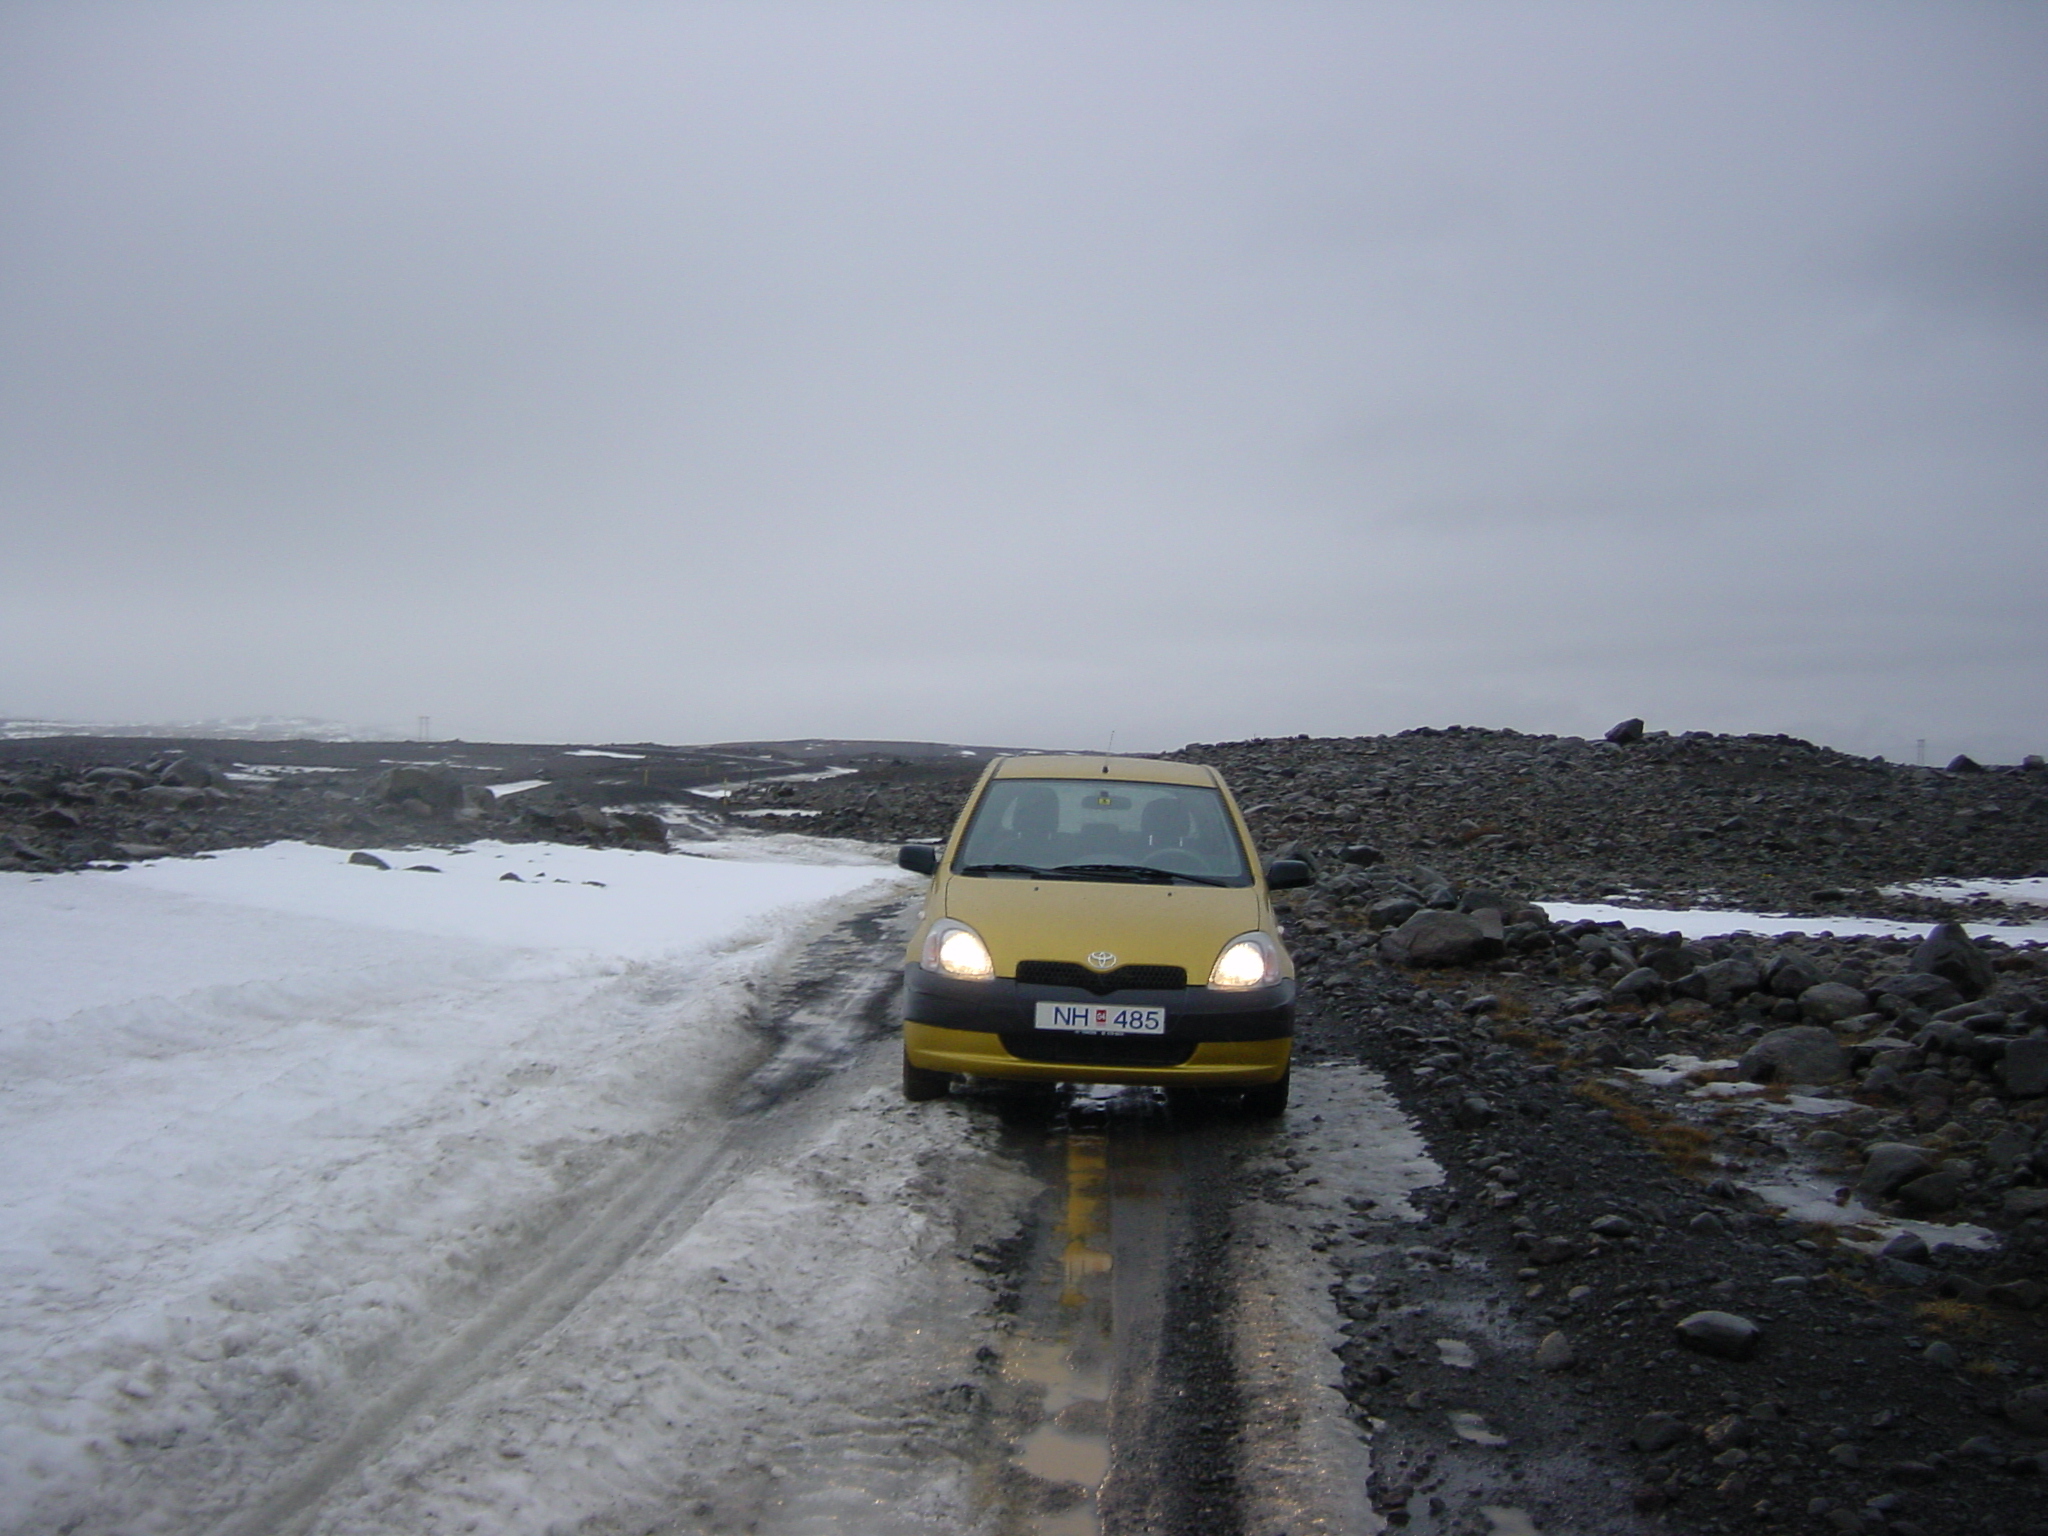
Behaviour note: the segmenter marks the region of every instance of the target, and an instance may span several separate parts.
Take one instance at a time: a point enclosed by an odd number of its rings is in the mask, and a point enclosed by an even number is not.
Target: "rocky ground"
[[[1281,899],[1303,983],[1302,1057],[1366,1062],[1385,1074],[1449,1175],[1421,1231],[1362,1210],[1326,1236],[1340,1269],[1346,1394],[1375,1431],[1375,1502],[1395,1525],[1449,1533],[1478,1505],[1529,1511],[1542,1531],[2048,1533],[2048,954],[1939,930],[1941,920],[1996,918],[1998,904],[1898,895],[1887,887],[1940,876],[2013,877],[2048,873],[2048,771],[1902,768],[1780,738],[1642,734],[1602,743],[1457,728],[1351,740],[1281,739],[1188,747],[1175,756],[1221,766],[1268,853],[1290,846],[1317,865],[1316,885]],[[650,843],[739,825],[886,841],[944,834],[987,753],[889,744],[751,744],[725,749],[440,747],[88,742],[7,742],[0,754],[0,865],[38,871],[296,835],[344,845],[494,836]],[[1541,900],[1596,898],[1923,920],[1925,939],[1709,939],[1551,919]],[[548,779],[540,800],[479,795],[494,775]],[[1450,1317],[1481,1345],[1440,1348]]]

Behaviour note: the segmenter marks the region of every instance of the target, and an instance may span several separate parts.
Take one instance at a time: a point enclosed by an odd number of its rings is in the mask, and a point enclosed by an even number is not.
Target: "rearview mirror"
[[[1266,883],[1269,890],[1282,890],[1310,886],[1315,878],[1308,864],[1298,859],[1276,859],[1268,866],[1265,873]]]
[[[939,861],[939,849],[936,844],[919,842],[903,844],[899,849],[896,862],[903,869],[928,876],[935,874]]]

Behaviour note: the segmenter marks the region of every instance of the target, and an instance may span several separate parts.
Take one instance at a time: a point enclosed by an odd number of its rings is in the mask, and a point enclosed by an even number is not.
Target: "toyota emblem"
[[[1105,951],[1096,951],[1086,956],[1088,965],[1096,970],[1106,972],[1116,967],[1119,958],[1113,953]]]

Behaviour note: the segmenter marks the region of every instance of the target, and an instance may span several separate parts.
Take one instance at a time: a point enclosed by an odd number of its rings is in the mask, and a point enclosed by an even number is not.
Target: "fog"
[[[696,741],[826,734],[1145,749],[1267,733],[1357,734],[1455,722],[1585,734],[1638,714],[1654,728],[1786,732],[1900,759],[2047,751],[2048,10],[2026,4],[1307,4],[285,3],[155,6],[70,0],[0,8],[0,716],[149,721],[290,713],[480,739]]]

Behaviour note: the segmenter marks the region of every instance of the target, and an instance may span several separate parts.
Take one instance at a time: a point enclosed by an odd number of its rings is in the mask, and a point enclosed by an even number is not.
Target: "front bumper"
[[[957,982],[912,964],[905,967],[905,1053],[911,1064],[931,1070],[999,1078],[1118,1083],[1174,1083],[1245,1088],[1277,1081],[1286,1071],[1290,1057],[1296,988],[1292,979],[1248,992],[1225,992],[1203,987],[1119,990],[1104,998],[1081,988],[1025,984],[1004,977],[985,982]],[[1161,1037],[1091,1036],[1035,1029],[1037,1002],[1164,1006],[1167,1024]]]

